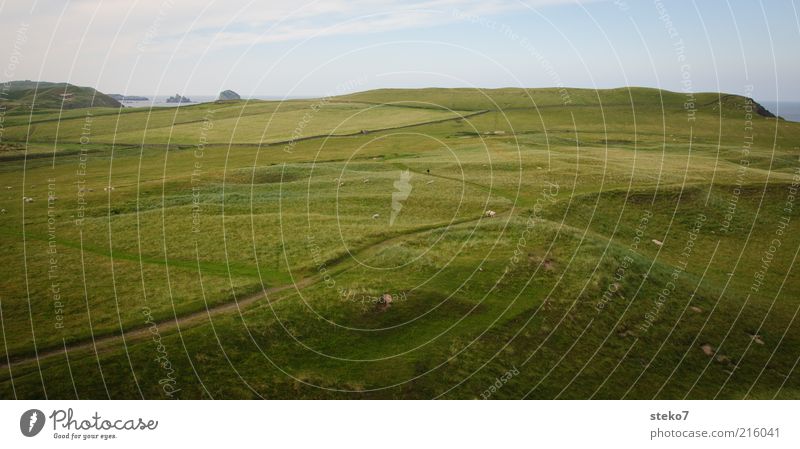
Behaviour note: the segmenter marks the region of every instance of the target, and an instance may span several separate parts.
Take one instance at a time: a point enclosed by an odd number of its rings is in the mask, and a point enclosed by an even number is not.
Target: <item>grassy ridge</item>
[[[10,151],[43,157],[7,158],[0,163],[2,266],[3,357],[24,358],[41,351],[145,326],[144,307],[160,322],[302,279],[317,281],[271,294],[269,298],[162,334],[182,397],[476,397],[513,365],[521,370],[495,397],[768,397],[797,398],[799,389],[793,367],[798,357],[798,277],[793,275],[798,226],[795,210],[785,211],[798,168],[799,125],[759,115],[748,98],[697,93],[694,121],[688,121],[684,95],[650,89],[570,90],[567,105],[561,90],[386,90],[337,97],[316,110],[319,101],[243,102],[112,113],[94,109],[87,144],[80,141],[88,110],[72,111],[59,123],[57,114],[38,114],[30,125],[12,114],[6,143],[33,142]],[[12,365],[0,375],[1,397],[135,397],[165,397],[152,339],[104,342],[98,359],[90,345],[69,350],[69,367],[63,354]],[[299,140],[289,149],[259,144],[291,138],[309,113],[302,137],[412,126],[345,137]],[[393,221],[393,195],[404,170],[409,170],[411,190]],[[779,228],[785,231],[757,291],[751,290]],[[398,298],[388,309],[371,301],[386,292]],[[63,310],[54,308],[53,284],[58,287]],[[660,307],[653,301],[669,285],[669,296]],[[83,221],[76,225],[80,193]]]
[[[5,111],[9,111],[29,114],[33,111],[44,111],[56,109],[65,110],[96,107],[103,108],[121,108],[122,104],[109,96],[92,88],[76,86],[68,83],[57,83],[22,81],[11,81],[0,84],[0,107]]]

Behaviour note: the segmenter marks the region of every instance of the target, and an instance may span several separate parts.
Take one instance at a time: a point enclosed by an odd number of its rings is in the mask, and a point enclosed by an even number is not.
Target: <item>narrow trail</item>
[[[338,133],[318,134],[294,138],[271,141],[253,142],[209,142],[207,146],[220,145],[234,147],[271,147],[297,143],[312,140],[355,137],[366,134],[373,134],[388,131],[392,131],[467,119],[491,112],[488,110],[469,111],[463,114],[459,113],[448,117],[393,126],[355,131]],[[125,142],[113,140],[103,140],[104,135],[98,135],[95,143],[103,145],[113,145],[118,149],[145,148],[163,148],[167,147],[186,148],[193,148],[197,145],[189,143],[172,142],[168,143],[143,143]],[[177,123],[149,129],[150,130],[203,121],[202,120]],[[64,156],[75,156],[78,152],[58,153],[55,157]],[[31,141],[38,144],[53,144],[52,140]],[[53,153],[42,153],[44,157],[53,157]],[[29,154],[28,158],[36,157]],[[23,160],[26,155],[20,155]],[[13,160],[13,158],[8,158],[4,160]],[[246,116],[259,115],[251,114]]]
[[[274,294],[294,288],[300,289],[313,285],[321,280],[316,277],[306,277],[295,282],[265,289],[239,298],[233,301],[222,303],[203,309],[156,321],[160,333],[173,330],[179,327],[183,330],[204,323],[212,317],[247,307]],[[65,345],[49,346],[38,350],[38,361],[63,355],[65,351],[80,350],[95,350],[99,353],[107,352],[113,344],[123,339],[123,334],[127,343],[135,343],[147,339],[150,335],[151,323],[127,328],[121,333],[106,334],[93,340],[89,337]],[[459,219],[447,224],[438,224],[418,228],[371,243],[323,262],[331,269],[344,264],[349,259],[356,255],[367,256],[409,238],[430,232],[478,221],[485,217]],[[0,371],[7,371],[9,366],[23,365],[37,361],[37,356],[32,354],[21,354],[17,356],[11,355],[0,362]],[[552,222],[563,230],[581,233],[584,231],[568,224]],[[592,231],[588,234],[596,240],[609,240],[607,236]],[[508,215],[510,210],[499,210],[497,217]],[[338,274],[347,271],[345,267],[332,271]],[[0,381],[7,381],[5,373],[0,372]],[[282,298],[278,298],[269,300],[270,304]],[[593,192],[577,196],[597,194]],[[613,193],[613,189],[604,193]],[[488,190],[488,186],[480,186]]]
[[[294,283],[268,288],[232,301],[223,303],[185,314],[125,329],[122,334],[118,333],[110,334],[95,338],[90,337],[86,339],[67,344],[63,346],[49,347],[38,351],[38,355],[10,356],[0,365],[0,369],[7,370],[9,365],[14,366],[46,359],[65,354],[65,350],[69,351],[86,349],[100,353],[108,349],[115,343],[122,340],[123,335],[127,343],[138,342],[152,336],[150,329],[155,324],[160,334],[177,328],[192,327],[220,314],[244,308],[262,299],[266,299],[271,295],[294,287],[303,288],[313,284],[319,280],[312,278],[304,278]],[[281,298],[269,300],[270,304]]]
[[[121,333],[113,333],[94,338],[90,337],[64,345],[51,346],[37,350],[39,355],[29,354],[16,356],[11,355],[0,362],[0,371],[7,371],[9,366],[21,365],[64,355],[65,351],[88,350],[99,353],[108,351],[110,347],[122,340],[124,335],[126,344],[139,342],[151,337],[150,329],[153,323],[148,323],[127,328]],[[207,308],[160,320],[154,322],[160,334],[180,327],[182,329],[204,323],[212,317],[244,308],[264,299],[269,299],[270,295],[294,288],[301,289],[321,281],[319,277],[305,277],[293,283],[268,288],[232,301],[218,304]],[[355,255],[368,255],[411,237],[437,230],[478,221],[485,217],[458,220],[445,224],[433,225],[413,230],[381,240],[324,262],[329,269],[341,265]],[[341,268],[334,273],[341,273],[348,268]],[[506,215],[509,211],[501,211],[498,216]],[[272,303],[282,298],[268,300]],[[0,381],[4,381],[8,379],[3,376]]]

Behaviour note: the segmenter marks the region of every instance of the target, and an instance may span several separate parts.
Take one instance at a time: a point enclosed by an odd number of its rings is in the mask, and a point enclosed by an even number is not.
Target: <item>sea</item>
[[[164,95],[150,96],[142,95],[149,99],[145,101],[120,101],[126,107],[172,107],[182,105],[187,105],[217,101],[218,95],[183,95],[192,101],[188,103],[168,103],[166,100],[172,95]],[[309,96],[293,96],[289,97],[271,96],[254,96],[249,99],[267,100],[296,99],[313,98]]]
[[[800,101],[760,101],[759,103],[774,114],[779,116],[788,121],[800,122]]]

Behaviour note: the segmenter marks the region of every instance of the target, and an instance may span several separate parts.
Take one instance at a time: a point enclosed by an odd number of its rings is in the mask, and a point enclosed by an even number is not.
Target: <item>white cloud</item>
[[[452,13],[487,16],[525,7],[515,0],[267,0],[72,0],[65,4],[63,0],[34,0],[34,2],[6,1],[0,14],[0,67],[15,50],[13,46],[19,25],[28,26],[26,39],[13,78],[67,80],[88,85],[107,84],[112,77],[115,90],[128,86],[126,79],[134,66],[140,71],[164,73],[164,69],[175,65],[177,59],[184,59],[223,49],[239,48],[233,51],[240,52],[250,46],[347,35],[358,35],[438,26],[462,20]],[[574,0],[527,0],[528,5],[537,6],[574,3]],[[153,74],[147,73],[135,81],[139,86],[158,82],[158,78],[143,79]]]

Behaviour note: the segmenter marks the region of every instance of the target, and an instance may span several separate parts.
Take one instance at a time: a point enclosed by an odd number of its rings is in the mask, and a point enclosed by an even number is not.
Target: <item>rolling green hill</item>
[[[73,109],[94,107],[111,108],[118,108],[122,107],[121,103],[107,95],[88,87],[81,87],[66,83],[58,83],[27,81],[12,81],[0,84],[0,106],[10,111],[23,111],[55,109]]]
[[[93,108],[6,115],[0,159],[0,313],[0,398],[480,398],[505,372],[516,372],[491,398],[799,398],[800,384],[796,367],[800,352],[800,277],[796,274],[800,229],[795,198],[800,179],[800,124],[772,117],[747,97],[723,94],[684,94],[643,88],[605,89],[383,89],[330,98],[281,102],[236,100],[167,108]]]

